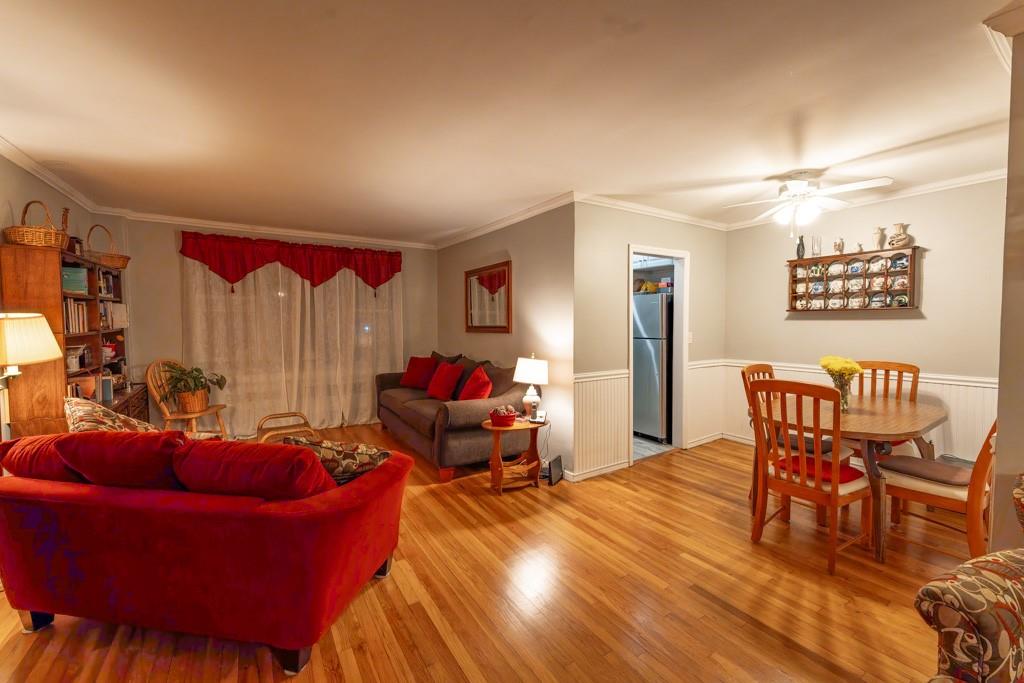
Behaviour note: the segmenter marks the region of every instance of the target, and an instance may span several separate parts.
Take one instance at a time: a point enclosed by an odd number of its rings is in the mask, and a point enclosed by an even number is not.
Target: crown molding
[[[90,199],[48,169],[37,162],[26,153],[5,138],[0,135],[0,155],[34,176],[80,205],[88,211],[95,212],[97,205]]]
[[[826,213],[834,213],[864,206],[954,189],[1005,179],[1007,175],[1007,169],[997,169],[995,170],[967,175],[952,179],[908,187],[884,196],[852,201],[848,207]],[[740,222],[729,224],[728,230],[738,230],[773,223],[772,218],[762,220]]]
[[[1024,32],[1024,0],[1014,0],[985,19],[983,23],[992,30],[1011,38]]]
[[[530,206],[491,222],[475,228],[463,229],[448,233],[435,242],[435,248],[442,249],[501,229],[551,210],[577,201],[577,194],[573,191],[569,191],[550,198],[542,202]]]
[[[1007,73],[1012,73],[1012,39],[1005,36],[987,26],[982,26],[994,52]]]
[[[600,195],[579,195],[576,200],[577,202],[621,210],[625,211],[716,230],[724,231],[730,229],[727,224],[691,216],[677,212],[658,208],[643,204],[620,200]]]

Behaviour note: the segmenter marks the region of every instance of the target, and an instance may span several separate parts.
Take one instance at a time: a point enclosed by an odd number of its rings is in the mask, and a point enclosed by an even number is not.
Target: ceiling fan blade
[[[728,205],[722,208],[733,208],[738,207],[755,205],[774,202],[785,201],[785,198],[781,197],[775,197],[775,198],[759,200]]]
[[[773,207],[755,217],[752,221],[760,221],[770,217],[782,210],[790,204],[785,203],[780,205]]]
[[[827,196],[842,193],[882,187],[890,185],[894,182],[892,178],[888,177],[880,177],[873,179],[843,184],[825,188],[821,188],[814,193],[818,196]]]
[[[820,208],[831,211],[843,209],[851,206],[851,203],[847,201],[831,197],[815,195],[810,201],[816,203]]]

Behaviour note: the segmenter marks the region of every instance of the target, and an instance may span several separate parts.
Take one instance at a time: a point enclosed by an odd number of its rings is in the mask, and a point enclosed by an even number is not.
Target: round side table
[[[537,445],[538,430],[549,422],[539,423],[517,420],[513,425],[506,427],[494,426],[489,418],[482,422],[481,426],[492,433],[493,445],[490,460],[491,486],[501,496],[507,478],[515,480],[506,483],[527,483],[539,487],[539,482],[541,465]],[[513,431],[530,430],[530,441],[528,449],[513,461],[507,462],[503,461],[501,444],[502,434]]]

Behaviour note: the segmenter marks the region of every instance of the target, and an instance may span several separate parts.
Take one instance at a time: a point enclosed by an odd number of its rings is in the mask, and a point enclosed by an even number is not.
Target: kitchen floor
[[[671,444],[663,444],[655,440],[634,435],[633,440],[633,445],[634,461],[647,457],[660,454],[674,449]]]

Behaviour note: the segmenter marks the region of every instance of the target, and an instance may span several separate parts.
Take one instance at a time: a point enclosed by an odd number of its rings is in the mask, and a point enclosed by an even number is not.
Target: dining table
[[[863,395],[850,395],[847,412],[840,413],[840,439],[858,441],[872,493],[873,513],[872,537],[875,559],[880,562],[885,562],[885,478],[877,463],[876,444],[913,440],[923,458],[934,460],[934,445],[924,436],[948,419],[946,408],[938,404],[919,401],[900,400],[890,397]],[[832,409],[839,409],[839,403],[821,401],[820,421],[822,434],[834,437],[831,428],[833,422]],[[789,395],[787,399],[787,415],[795,415],[797,396]],[[804,397],[805,414],[811,414],[812,397]]]

